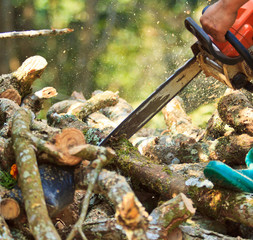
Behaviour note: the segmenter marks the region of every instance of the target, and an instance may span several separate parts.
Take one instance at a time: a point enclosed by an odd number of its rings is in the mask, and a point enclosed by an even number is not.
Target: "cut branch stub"
[[[48,99],[57,95],[57,92],[55,88],[51,87],[46,87],[42,89],[38,91],[37,91],[33,94],[31,94],[25,97],[22,102],[22,106],[25,106],[33,111],[35,114],[39,112],[42,108],[43,102],[44,104],[45,99]]]
[[[40,99],[46,99],[51,98],[57,95],[58,94],[55,88],[51,87],[47,87],[43,88],[43,89],[36,92],[33,94],[36,96]]]
[[[18,217],[20,213],[20,209],[19,205],[17,201],[11,198],[5,198],[1,201],[0,206],[0,215],[1,215],[7,220],[12,220]]]
[[[47,63],[46,59],[40,56],[34,56],[25,60],[23,63],[13,74],[18,80],[23,81],[34,81],[35,79],[40,77],[47,65]]]
[[[124,195],[122,201],[117,207],[115,216],[118,222],[124,229],[129,239],[135,239],[130,237],[131,236],[135,233],[136,235],[136,230],[139,229],[146,230],[148,226],[148,223],[150,219],[148,214],[140,203],[141,202],[137,201],[133,193],[134,192],[128,192],[128,193]],[[145,234],[144,236],[140,239],[145,239]]]
[[[155,224],[161,227],[156,229],[160,230],[156,233],[165,238],[168,234],[169,233],[176,228],[183,222],[194,215],[196,210],[193,206],[191,199],[187,198],[183,193],[179,193],[176,197],[171,199],[163,204],[152,211],[151,215],[152,219],[151,224]]]
[[[46,59],[40,56],[34,56],[25,60],[23,63],[12,75],[18,79],[20,89],[18,89],[22,97],[26,96],[29,92],[32,84],[35,80],[41,76],[47,65],[47,63]]]
[[[74,147],[77,146],[86,144],[85,139],[83,134],[80,130],[73,128],[66,128],[59,134],[57,134],[54,138],[54,146],[57,151],[63,154],[60,154],[61,158],[57,160],[61,163],[65,165],[75,165],[79,163],[82,159],[82,158],[75,156],[71,155],[69,151]]]

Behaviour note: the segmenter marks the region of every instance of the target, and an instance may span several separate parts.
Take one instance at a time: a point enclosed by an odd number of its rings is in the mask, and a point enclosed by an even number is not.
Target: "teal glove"
[[[240,191],[253,193],[253,147],[248,153],[245,159],[248,169],[239,170],[235,170],[223,163],[218,161],[210,161],[204,170],[204,175],[216,186],[217,186],[237,191]]]
[[[251,148],[251,149],[246,156],[245,161],[248,168],[248,169],[252,169],[253,167],[253,148]]]

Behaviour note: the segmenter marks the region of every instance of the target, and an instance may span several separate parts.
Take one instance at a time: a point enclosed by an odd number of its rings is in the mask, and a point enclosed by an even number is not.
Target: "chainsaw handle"
[[[190,17],[185,18],[185,26],[192,34],[196,36],[198,40],[204,48],[218,60],[223,63],[226,64],[230,65],[234,65],[243,60],[242,56],[246,55],[245,50],[247,51],[249,55],[250,55],[247,49],[241,44],[242,46],[238,45],[238,41],[240,43],[232,33],[227,33],[225,37],[229,39],[226,39],[232,44],[235,49],[240,51],[242,50],[239,50],[244,48],[243,54],[241,57],[241,52],[239,52],[240,56],[234,57],[229,57],[224,54],[216,47],[207,33]],[[236,39],[237,41],[234,40]]]
[[[252,70],[253,70],[253,59],[251,55],[247,49],[245,47],[236,37],[236,36],[229,31],[227,31],[226,35],[225,33],[225,38],[234,48],[245,61]],[[209,6],[206,6],[202,11],[202,15],[206,11]]]
[[[252,71],[253,69],[253,58],[249,52],[240,41],[236,38],[234,34],[233,34],[229,31],[227,31],[227,33],[225,35],[226,40],[231,44],[240,55],[245,61],[251,69]]]

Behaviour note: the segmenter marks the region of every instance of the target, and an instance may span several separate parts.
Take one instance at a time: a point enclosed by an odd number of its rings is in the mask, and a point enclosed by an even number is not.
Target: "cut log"
[[[21,104],[21,97],[18,91],[12,88],[6,90],[0,94],[0,98],[5,98],[9,99],[13,101],[19,105]]]
[[[245,165],[245,158],[247,153],[253,146],[253,137],[246,134],[237,135],[233,133],[231,133],[212,141],[203,141],[195,142],[195,139],[184,135],[180,134],[173,136],[160,136],[136,139],[135,140],[135,145],[138,149],[141,154],[153,160],[162,162],[167,164],[176,163],[183,163],[206,162],[210,160],[217,160],[226,162],[229,166],[238,165]]]
[[[83,133],[79,130],[74,128],[65,128],[67,129],[63,129],[62,133],[58,134],[54,137],[54,146],[56,147],[57,151],[63,153],[62,158],[58,159],[58,161],[65,165],[75,165],[79,163],[82,159],[79,157],[74,156],[69,153],[70,149],[76,146],[82,145],[86,143],[85,140]]]
[[[207,126],[205,130],[204,136],[204,140],[214,140],[220,137],[224,136],[227,130],[226,127],[226,123],[222,121],[222,120],[219,116],[217,108],[214,113],[212,115],[207,124]]]
[[[22,64],[13,74],[13,75],[17,80],[20,86],[19,92],[20,92],[22,97],[26,96],[30,91],[31,86],[34,81],[41,76],[45,69],[47,65],[47,63],[46,59],[40,56],[34,56],[25,60]]]
[[[152,219],[148,225],[147,230],[147,239],[157,240],[162,239],[175,239],[170,237],[180,234],[174,232],[173,229],[188,218],[192,216],[195,212],[189,199],[181,194],[175,198],[168,201],[156,209],[151,213]],[[116,240],[127,239],[122,228],[115,219],[102,213],[98,210],[99,214],[96,214],[96,210],[94,209],[95,214],[90,217],[90,215],[84,223],[83,230],[88,237],[89,235],[89,239],[112,239]],[[136,209],[132,204],[131,196],[130,196],[124,200],[130,200],[129,202],[127,201],[122,205],[126,206],[120,210],[124,211],[123,216],[128,216],[126,221],[130,223],[130,222],[131,218],[133,220],[132,216],[138,216]],[[130,224],[134,224],[137,222],[134,221]]]
[[[12,146],[12,142],[10,138],[6,138],[0,137],[0,160],[1,158],[0,165],[0,169],[7,171],[8,171],[12,168],[11,167],[15,162],[15,157]]]
[[[169,199],[181,192],[190,197],[199,211],[207,216],[221,220],[224,219],[228,219],[242,223],[253,228],[253,218],[251,213],[253,210],[253,204],[252,195],[248,193],[240,193],[234,192],[224,189],[211,189],[214,185],[203,176],[203,171],[207,163],[183,164],[172,164],[169,166],[165,166],[153,163],[146,158],[139,155],[137,150],[125,143],[125,145],[120,145],[116,152],[119,157],[115,159],[117,165],[125,175],[130,176],[136,185],[139,182],[150,190],[158,193],[165,199]]]
[[[86,118],[86,122],[88,126],[89,127],[93,128],[98,129],[102,132],[104,136],[108,135],[117,125],[107,117],[103,114],[99,112],[96,112],[91,114]]]
[[[51,141],[55,135],[60,133],[61,131],[61,129],[52,127],[47,124],[46,120],[42,119],[43,120],[35,120],[35,118],[32,122],[31,126],[32,134],[37,137],[44,140],[49,141]]]
[[[121,98],[119,98],[119,101],[115,106],[107,107],[103,109],[102,108],[102,113],[106,116],[117,125],[123,121],[133,110],[132,106],[128,103],[128,102]]]
[[[103,166],[107,163],[107,159],[104,153],[100,153],[102,154],[99,154],[97,159],[92,162],[91,167],[95,167],[94,168],[89,175],[89,183],[84,200],[83,200],[81,212],[78,220],[72,228],[72,229],[67,238],[67,240],[72,240],[74,236],[75,236],[78,231],[80,235],[81,235],[83,239],[86,239],[86,237],[83,232],[82,227],[84,221],[86,217],[90,200],[93,193],[94,188],[98,178],[99,174],[102,169]]]
[[[66,114],[69,108],[73,105],[78,105],[84,102],[85,101],[77,100],[66,100],[57,103],[50,107],[47,114],[47,121],[49,125],[55,127],[63,129],[64,128],[74,128],[78,129],[82,131],[88,129],[87,124],[82,121],[75,116],[73,115]]]
[[[111,147],[103,148],[105,147],[100,147],[88,144],[84,144],[86,145],[81,145],[75,146],[70,149],[69,150],[69,154],[79,157],[83,159],[91,161],[97,159],[99,154],[104,154],[107,158],[109,162],[114,156],[115,158],[116,154],[113,149],[109,148]]]
[[[47,142],[33,136],[29,135],[31,137],[30,138],[40,151],[44,152],[48,155],[45,155],[41,154],[39,160],[42,161],[51,162],[60,165],[67,165],[72,166],[77,164],[81,162],[82,158],[72,155],[69,152],[70,149],[76,146],[83,145],[85,144],[85,139],[83,134],[80,130],[73,128],[66,128],[60,133],[54,136],[53,143]]]
[[[239,134],[245,133],[251,136],[253,136],[253,105],[243,93],[239,91],[235,91],[229,90],[226,95],[221,98],[218,104],[218,108],[219,114],[222,120],[231,127],[235,129]]]
[[[2,199],[0,203],[0,215],[1,215],[7,220],[12,220],[18,217],[20,213],[20,209],[19,205],[17,201],[11,198],[4,198],[6,199]]]
[[[248,152],[253,146],[253,137],[247,134],[236,135],[232,133],[226,136],[218,138],[218,139],[213,142],[210,146],[210,160],[217,160],[222,161],[231,166],[236,165],[240,165],[244,166],[245,164],[245,159],[246,155]]]

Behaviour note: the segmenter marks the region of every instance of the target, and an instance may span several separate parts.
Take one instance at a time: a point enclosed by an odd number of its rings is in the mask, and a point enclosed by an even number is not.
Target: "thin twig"
[[[16,31],[10,32],[0,33],[0,39],[11,38],[16,38],[29,37],[46,36],[52,36],[66,34],[73,32],[74,30],[69,28],[65,28],[63,29],[50,29],[36,30],[20,31]]]
[[[97,159],[93,161],[93,164],[96,163],[96,167],[91,173],[91,179],[86,193],[85,198],[82,204],[82,210],[78,220],[74,226],[73,227],[67,238],[67,240],[72,240],[78,232],[80,232],[79,233],[83,239],[83,240],[87,240],[87,239],[82,230],[82,225],[85,219],[87,212],[89,204],[90,199],[93,193],[93,190],[96,182],[98,178],[100,172],[106,160],[106,158],[104,154],[101,154]]]

